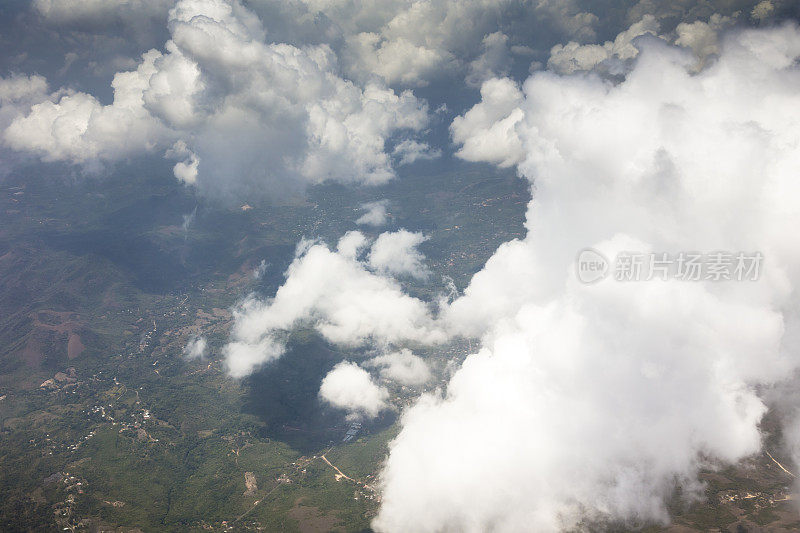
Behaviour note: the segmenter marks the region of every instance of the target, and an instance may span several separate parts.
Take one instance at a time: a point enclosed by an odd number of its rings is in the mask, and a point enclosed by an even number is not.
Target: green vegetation
[[[340,444],[348,424],[341,413],[321,405],[317,397],[320,379],[338,362],[355,354],[342,353],[306,330],[293,334],[287,355],[241,383],[226,376],[218,352],[228,336],[230,306],[249,291],[274,294],[302,236],[333,243],[354,225],[360,203],[388,197],[394,219],[389,229],[404,227],[430,235],[423,248],[437,274],[449,276],[462,286],[501,242],[519,234],[527,194],[525,184],[508,171],[488,170],[483,174],[458,168],[445,177],[436,175],[436,164],[424,164],[386,186],[370,189],[325,185],[312,188],[305,198],[242,209],[240,204],[213,205],[168,178],[169,167],[136,165],[101,180],[65,181],[59,166],[9,177],[0,187],[0,388],[0,482],[0,527],[1,531],[85,529],[102,524],[153,531],[221,529],[224,522],[238,529],[298,530],[340,528],[351,532],[366,529],[377,508],[373,483],[396,429],[394,413],[367,424],[354,442]],[[188,362],[180,355],[188,337],[199,332],[209,339],[210,359]],[[413,293],[428,297],[445,287],[440,275],[406,287]],[[463,346],[426,352],[436,368],[463,354]],[[264,259],[271,265],[258,281],[250,273]],[[253,474],[258,490],[246,493],[245,472]],[[321,458],[322,454],[354,481],[343,479]],[[76,335],[84,349],[68,351],[69,340]],[[408,400],[415,394],[397,389],[391,392]],[[184,229],[184,216],[194,212],[196,218]]]

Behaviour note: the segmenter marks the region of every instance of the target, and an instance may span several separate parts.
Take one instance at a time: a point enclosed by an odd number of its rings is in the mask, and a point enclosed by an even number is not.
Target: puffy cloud
[[[354,363],[348,362],[342,362],[335,366],[323,379],[320,386],[319,394],[322,399],[333,406],[347,411],[350,416],[373,418],[383,410],[388,408],[388,391],[374,382],[369,373]]]
[[[207,348],[207,339],[203,336],[197,336],[189,339],[183,351],[184,357],[190,360],[199,359],[205,359]]]
[[[245,10],[234,1],[234,18],[246,18],[252,10],[268,27],[269,41],[304,48],[308,46],[328,45],[340,60],[340,67],[333,71],[362,85],[378,79],[392,86],[419,87],[467,75],[470,84],[479,84],[492,76],[506,76],[507,70],[523,72],[525,59],[508,57],[507,49],[532,51],[537,60],[542,59],[541,53],[556,44],[569,41],[578,46],[597,43],[597,35],[614,35],[646,16],[654,16],[670,32],[676,23],[706,20],[714,13],[745,18],[752,12],[755,22],[783,16],[791,11],[790,3],[780,0],[770,2],[744,1],[687,1],[643,0],[633,5],[610,6],[578,0],[394,0],[342,1],[292,0],[247,0]],[[102,79],[114,72],[112,63],[134,57],[148,48],[161,46],[168,36],[163,24],[176,0],[36,0],[31,3],[26,36],[47,32],[47,39],[59,39],[59,47],[78,54],[77,70],[84,68],[84,59],[91,64],[87,70]],[[227,2],[205,0],[202,9],[215,9],[212,19],[218,20],[222,10],[206,6]],[[196,0],[184,11],[198,10]],[[264,41],[265,31],[259,31],[257,40]],[[69,38],[56,37],[62,30]]]
[[[418,160],[430,160],[435,159],[441,156],[441,150],[433,148],[427,144],[411,139],[405,139],[396,145],[393,151],[393,155],[398,158],[401,165],[410,164]]]
[[[365,32],[351,37],[348,42],[344,57],[348,65],[351,65],[350,74],[362,78],[367,78],[376,74],[389,82],[412,86],[426,85],[429,78],[447,67],[447,62],[455,62],[455,58],[445,50],[434,48],[428,48],[420,44],[415,44],[403,38],[385,41],[377,33]]]
[[[371,343],[388,344],[406,341],[437,342],[444,340],[445,336],[435,323],[428,306],[422,301],[404,294],[398,282],[358,258],[367,242],[360,232],[350,232],[339,241],[337,250],[333,251],[323,244],[304,242],[298,247],[297,256],[286,272],[286,280],[272,299],[262,300],[252,296],[244,300],[234,313],[235,322],[230,343],[224,349],[229,374],[239,378],[283,354],[285,333],[302,325],[315,328],[326,340],[340,345],[355,346]],[[403,246],[399,254],[412,254],[413,245]]]
[[[660,20],[687,19],[677,30],[679,41],[704,57],[714,54],[714,22],[696,23],[699,14],[711,9],[730,14],[733,7],[721,2],[695,8],[682,4],[679,9],[664,2],[642,1],[627,13],[637,21],[613,41],[592,45],[600,19],[579,1],[461,0],[433,1],[380,0],[334,2],[311,0],[249,2],[247,8],[235,0],[161,0],[111,1],[37,0],[32,7],[48,25],[80,25],[85,42],[102,42],[107,51],[89,54],[78,46],[68,52],[78,66],[91,57],[90,69],[106,72],[115,61],[128,61],[140,49],[114,44],[108,28],[122,26],[154,43],[165,37],[163,25],[154,34],[153,26],[167,18],[168,39],[161,50],[145,52],[140,61],[114,76],[114,102],[108,105],[98,93],[64,90],[39,98],[37,107],[19,112],[13,130],[2,135],[7,146],[38,154],[47,160],[62,160],[86,165],[168,150],[175,142],[183,142],[191,155],[175,161],[174,175],[210,195],[294,194],[306,185],[327,179],[360,183],[382,183],[394,176],[394,166],[440,155],[416,136],[428,126],[427,106],[410,92],[389,89],[393,84],[418,87],[455,75],[466,75],[470,85],[509,73],[527,58],[509,55],[510,49],[534,53],[564,37],[572,40],[553,49],[550,68],[561,71],[593,68],[611,58],[625,60],[636,54],[631,38],[655,31]],[[513,142],[516,114],[486,133],[482,143],[473,135],[469,144],[458,140],[463,158],[488,159],[482,153]],[[502,163],[513,166],[520,150],[512,149],[516,153]]]
[[[430,370],[426,362],[420,357],[415,355],[408,349],[401,350],[374,357],[366,362],[364,366],[379,368],[381,377],[387,379],[392,380],[404,385],[420,385],[430,380],[431,376]]]
[[[758,385],[780,382],[798,368],[796,340],[800,313],[794,294],[800,277],[800,248],[791,230],[800,223],[796,169],[800,159],[800,97],[795,89],[799,79],[800,31],[794,24],[776,28],[732,33],[720,44],[718,60],[696,73],[694,56],[655,39],[644,43],[631,71],[616,85],[592,75],[558,76],[542,71],[525,82],[521,95],[507,98],[520,113],[514,132],[523,151],[514,157],[520,172],[536,184],[527,217],[528,236],[503,245],[442,317],[453,330],[482,335],[482,350],[469,356],[450,381],[445,395],[428,395],[406,412],[382,475],[383,505],[372,526],[378,531],[435,530],[549,531],[574,528],[581,519],[605,518],[668,521],[664,500],[679,482],[689,495],[697,491],[696,471],[717,461],[732,462],[760,450],[759,423],[766,408]],[[575,255],[590,246],[612,259],[618,251],[761,251],[766,259],[760,279],[751,282],[605,281],[585,286],[575,277]],[[500,163],[508,159],[487,151],[484,160]],[[491,120],[485,119],[476,135],[492,129]],[[491,116],[505,121],[510,106]],[[485,104],[477,105],[479,116],[488,117]]]
[[[280,43],[267,44],[259,18],[236,2],[221,0],[180,0],[170,12],[168,25],[171,36],[163,52],[152,50],[144,54],[137,70],[117,73],[113,80],[114,102],[104,106],[91,94],[69,91],[54,94],[15,119],[4,135],[7,144],[17,150],[34,152],[46,159],[84,163],[96,160],[111,161],[160,149],[179,159],[175,167],[175,176],[211,194],[277,194],[301,189],[305,184],[330,179],[348,182],[383,183],[394,175],[391,156],[385,150],[386,141],[402,131],[405,138],[427,125],[427,106],[408,92],[396,93],[373,79],[361,87],[338,76],[337,59],[328,45],[297,47]],[[403,162],[429,153],[425,144],[418,141],[399,156]]]
[[[263,365],[280,357],[285,353],[286,347],[283,341],[264,336],[259,339],[251,341],[232,341],[225,345],[223,349],[225,365],[229,374],[235,378],[242,378],[252,373]],[[241,316],[252,307],[252,303],[246,302],[236,316]]]
[[[557,45],[552,48],[547,66],[553,71],[564,74],[592,70],[602,63],[612,59],[625,61],[634,58],[638,53],[638,49],[634,46],[632,41],[637,37],[647,34],[658,35],[659,29],[659,24],[654,16],[646,15],[639,21],[626,30],[617,35],[614,41],[607,41],[601,45],[597,44],[581,45],[573,40],[565,45]]]
[[[516,130],[517,124],[523,119],[523,113],[519,107],[522,100],[522,94],[515,82],[507,78],[487,80],[481,87],[481,102],[475,106],[462,116],[456,117],[451,126],[452,139],[462,147],[456,152],[457,156],[468,161],[488,161],[503,167],[511,166],[521,161],[524,155],[524,150]]]
[[[716,56],[719,52],[718,44],[719,38],[719,33],[725,28],[733,23],[733,19],[729,17],[724,17],[718,14],[712,15],[707,23],[702,21],[695,21],[690,24],[686,23],[680,23],[676,29],[677,37],[674,44],[690,48],[698,59],[698,68],[702,68],[709,57]]]
[[[411,2],[404,0],[384,0],[332,2],[311,0],[302,0],[308,13],[322,16],[333,24],[342,42],[341,55],[345,72],[351,77],[362,81],[379,76],[391,85],[397,84],[412,87],[420,87],[452,75],[468,74],[472,83],[478,83],[492,72],[504,75],[508,62],[505,49],[505,35],[512,35],[516,41],[527,42],[541,29],[578,39],[593,39],[597,16],[584,11],[576,1],[464,0],[426,0]]]
[[[396,275],[407,275],[418,278],[425,278],[429,273],[423,262],[424,258],[416,248],[428,238],[420,233],[411,232],[403,229],[396,232],[388,232],[380,234],[373,245],[369,254],[369,264],[376,271]]]
[[[361,225],[382,226],[386,224],[388,214],[387,212],[388,200],[378,200],[380,201],[369,202],[361,205],[360,209],[366,211],[363,215],[356,220],[356,223]]]
[[[155,50],[144,55],[142,63],[135,71],[119,73],[113,78],[114,99],[111,105],[103,105],[94,97],[86,93],[68,91],[64,94],[54,93],[51,97],[31,106],[30,112],[16,117],[4,132],[4,140],[13,149],[37,153],[46,161],[65,160],[80,163],[92,160],[107,160],[123,158],[134,153],[150,150],[166,136],[166,129],[143,108],[143,94],[147,87],[149,78],[156,72],[155,62],[162,55]]]
[[[193,186],[197,181],[199,161],[198,157],[189,149],[184,141],[177,141],[172,147],[165,152],[165,158],[177,159],[178,161],[173,168],[173,174],[179,181]]]
[[[508,319],[526,302],[538,296],[545,287],[531,283],[529,276],[536,268],[538,258],[535,252],[524,240],[514,240],[502,244],[487,262],[484,268],[473,276],[462,297],[454,300],[450,305],[443,309],[444,319],[450,332],[470,337],[480,337],[497,321]]]
[[[344,16],[351,16],[350,10],[333,13],[334,20],[345,28],[345,46],[343,52],[345,67],[351,76],[364,79],[377,74],[391,84],[399,83],[408,86],[425,86],[434,78],[457,71],[461,68],[460,58],[496,26],[503,6],[513,4],[506,0],[431,1],[425,0],[420,2],[376,2],[370,13],[374,17],[355,18],[355,23],[348,23],[343,20]],[[360,4],[354,3],[344,3],[352,9],[361,9]]]
[[[626,15],[627,25],[642,19],[646,15],[653,15],[665,28],[672,29],[677,23],[684,22],[689,23],[699,20],[706,20],[715,13],[726,16],[737,17],[741,15],[746,16],[752,7],[758,4],[759,0],[744,0],[732,2],[725,0],[691,1],[657,0],[640,0],[628,8]]]
[[[357,261],[363,250],[368,245],[368,239],[360,231],[349,231],[339,241],[337,245],[336,252],[343,257],[352,261]]]

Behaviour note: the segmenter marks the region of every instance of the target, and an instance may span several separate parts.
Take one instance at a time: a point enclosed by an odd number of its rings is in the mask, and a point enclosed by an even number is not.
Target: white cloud
[[[395,232],[386,232],[379,235],[373,245],[369,254],[369,264],[376,271],[393,275],[407,275],[418,278],[425,278],[429,272],[423,262],[425,257],[416,248],[427,239],[423,234],[411,232],[402,229]]]
[[[522,160],[524,151],[516,130],[517,124],[524,118],[519,106],[522,100],[522,94],[514,81],[506,78],[488,80],[481,87],[481,102],[461,116],[455,118],[450,128],[454,142],[462,146],[455,155],[467,161],[487,161],[505,167],[511,166]]]
[[[420,385],[430,380],[431,376],[430,370],[426,362],[418,356],[413,354],[410,349],[403,349],[399,351],[387,353],[373,358],[364,363],[365,366],[370,367],[379,368],[381,378],[392,380],[404,385]]]
[[[369,343],[390,344],[409,340],[419,342],[439,342],[446,337],[434,322],[427,304],[404,294],[398,282],[391,277],[370,269],[370,265],[359,260],[360,250],[368,243],[360,232],[349,232],[340,240],[337,250],[333,251],[323,244],[308,242],[301,243],[294,261],[286,271],[286,280],[272,299],[264,300],[253,297],[245,299],[234,313],[235,322],[230,343],[224,349],[229,372],[236,377],[247,375],[259,366],[281,356],[284,350],[283,339],[287,331],[302,325],[313,327],[329,342],[347,346],[363,345]],[[405,247],[399,253],[411,254],[413,249]]]
[[[527,217],[528,237],[503,245],[443,316],[451,330],[482,334],[482,349],[469,357],[451,379],[444,396],[428,395],[406,413],[382,475],[383,504],[373,526],[377,531],[436,530],[551,531],[574,528],[580,519],[603,517],[667,521],[665,502],[677,480],[689,495],[698,491],[697,472],[711,461],[733,462],[760,450],[759,422],[766,409],[757,385],[780,382],[800,366],[796,344],[800,313],[794,294],[800,278],[800,249],[792,229],[800,224],[796,171],[800,158],[800,97],[797,92],[800,29],[792,25],[733,33],[720,44],[719,59],[696,74],[694,56],[665,43],[646,42],[625,80],[615,86],[593,75],[558,76],[544,72],[530,77],[519,97],[501,99],[520,111],[514,131],[523,152],[512,158],[487,150],[484,160],[497,163],[513,160],[535,187]],[[579,283],[574,274],[574,257],[587,246],[613,257],[618,251],[760,250],[766,259],[761,278],[757,282],[604,281],[590,286]],[[502,122],[510,111],[490,114],[485,110],[499,107],[480,103],[477,114]],[[479,136],[494,127],[486,117],[474,131]],[[464,146],[472,137],[461,129]]]
[[[378,200],[380,201],[369,202],[361,205],[360,209],[367,211],[355,221],[360,225],[368,225],[376,227],[386,225],[388,213],[387,212],[388,200]]]
[[[719,34],[735,22],[734,18],[715,13],[708,18],[708,22],[694,19],[691,23],[680,22],[672,35],[660,35],[659,17],[652,14],[646,14],[637,22],[618,34],[613,41],[607,41],[601,44],[582,44],[572,41],[564,45],[558,44],[551,49],[547,65],[549,69],[560,74],[569,74],[585,71],[597,71],[602,73],[623,74],[630,62],[638,55],[638,48],[634,41],[645,35],[656,37],[690,49],[697,59],[696,69],[701,69],[709,58],[718,54]]]
[[[180,181],[193,186],[197,180],[199,161],[198,157],[189,149],[184,141],[177,141],[172,147],[165,152],[165,157],[179,160],[175,165],[173,169],[174,176]]]
[[[354,363],[342,362],[337,365],[323,378],[319,392],[321,398],[333,406],[347,411],[350,415],[374,418],[383,410],[388,408],[388,391],[374,382],[369,373]]]
[[[337,244],[336,253],[342,257],[354,262],[357,262],[364,249],[368,244],[368,239],[360,231],[349,231],[342,237],[340,239]],[[301,249],[303,246],[301,243]]]
[[[207,339],[203,336],[196,336],[189,339],[183,351],[184,357],[190,360],[199,359],[204,359],[207,351]]]
[[[67,91],[64,95],[54,94],[48,99],[31,106],[30,112],[16,117],[4,132],[4,139],[11,148],[22,151],[29,151],[40,155],[46,161],[65,160],[80,163],[96,159],[105,160],[122,158],[134,153],[152,150],[166,135],[166,129],[144,109],[142,98],[150,77],[156,70],[155,61],[162,56],[155,50],[144,55],[142,63],[135,71],[119,73],[113,78],[114,100],[111,105],[103,105],[92,96],[84,93]]]
[[[441,150],[433,148],[427,144],[411,139],[406,139],[397,144],[393,150],[393,155],[398,158],[401,165],[410,164],[418,160],[430,160],[435,159],[441,156]]]
[[[733,20],[729,17],[724,17],[718,14],[715,14],[710,17],[708,22],[699,21],[695,21],[691,23],[680,23],[676,29],[677,37],[674,44],[690,48],[698,59],[698,68],[702,68],[710,57],[715,56],[719,53],[719,33],[727,27],[733,24]]]
[[[440,1],[424,0],[419,2],[376,2],[365,10],[360,3],[344,2],[345,9],[335,10],[326,9],[325,13],[342,26],[345,32],[344,63],[348,73],[358,79],[366,79],[377,74],[389,83],[410,86],[424,86],[434,79],[461,69],[460,57],[474,47],[476,52],[483,35],[496,26],[502,7],[513,3],[506,0],[494,0]],[[362,17],[354,16],[360,10]]]
[[[223,346],[223,353],[225,357],[225,365],[229,374],[235,378],[242,378],[250,374],[263,365],[277,359],[285,353],[286,346],[282,340],[276,340],[266,335],[256,340],[248,341],[240,341],[234,340]],[[240,315],[253,306],[253,302],[248,301],[241,305]]]
[[[557,45],[552,48],[548,62],[548,68],[556,72],[563,74],[592,70],[600,64],[613,58],[620,60],[630,60],[638,54],[638,50],[633,44],[633,39],[648,34],[656,36],[659,31],[659,24],[655,16],[647,15],[626,30],[617,35],[614,41],[607,41],[601,45],[597,44],[581,45],[573,40],[565,45]]]
[[[525,241],[513,240],[502,244],[487,262],[484,269],[475,274],[464,292],[464,296],[455,300],[443,310],[445,322],[451,332],[470,337],[480,337],[497,321],[510,318],[524,303],[538,296],[546,287],[531,283],[530,273],[536,269],[538,256]]]
[[[408,86],[427,86],[427,80],[442,69],[448,69],[448,63],[454,63],[455,59],[448,51],[437,48],[429,48],[422,44],[415,44],[401,37],[385,41],[378,33],[364,32],[353,36],[349,39],[343,56],[350,69],[350,75],[365,78],[376,74],[390,83],[397,83]],[[450,66],[449,70],[453,70],[455,66]]]

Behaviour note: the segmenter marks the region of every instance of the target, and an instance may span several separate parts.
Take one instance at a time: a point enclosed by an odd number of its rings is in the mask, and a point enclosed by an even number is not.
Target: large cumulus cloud
[[[760,449],[759,421],[766,409],[756,385],[784,380],[797,365],[798,306],[794,295],[800,276],[800,250],[792,230],[800,221],[796,169],[800,159],[800,103],[796,90],[800,77],[800,29],[791,24],[773,30],[734,32],[721,43],[718,61],[695,75],[695,56],[658,40],[645,41],[632,70],[619,85],[593,74],[565,76],[539,72],[517,92],[506,89],[506,102],[484,101],[496,118],[471,122],[473,130],[459,130],[465,149],[473,137],[495,142],[493,149],[464,154],[498,163],[513,160],[536,187],[527,217],[528,237],[504,244],[441,318],[466,334],[482,336],[482,350],[468,357],[442,396],[427,396],[403,415],[403,429],[393,444],[383,476],[384,500],[373,527],[381,531],[482,531],[555,530],[573,527],[581,518],[607,516],[636,520],[667,520],[664,501],[680,483],[691,495],[699,468],[744,457]],[[761,250],[766,260],[760,280],[748,282],[682,282],[677,280],[622,283],[608,279],[592,286],[579,283],[574,274],[576,253],[589,245],[611,258],[619,251]],[[517,115],[508,135],[489,135],[495,124]]]

